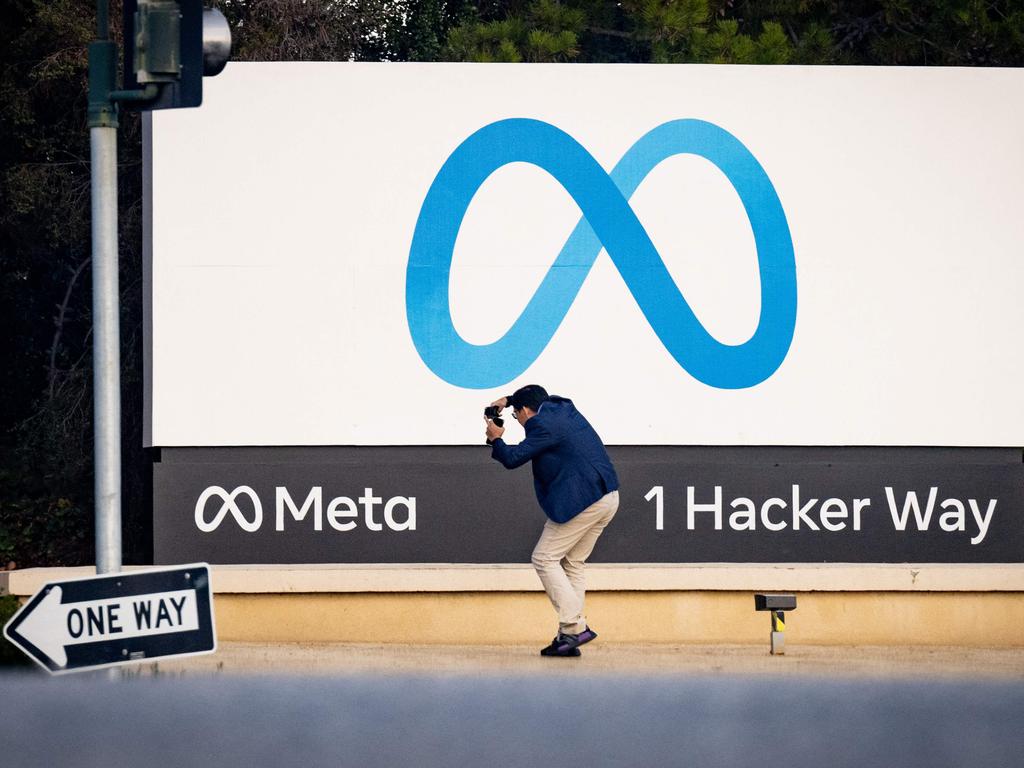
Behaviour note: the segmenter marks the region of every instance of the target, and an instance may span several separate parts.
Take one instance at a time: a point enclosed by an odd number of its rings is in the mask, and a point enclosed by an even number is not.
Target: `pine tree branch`
[[[633,40],[644,39],[639,37],[633,33],[612,29],[589,26],[585,28],[591,34],[614,37]]]
[[[48,396],[50,401],[54,400],[56,378],[58,373],[56,363],[56,359],[67,311],[74,287],[79,277],[91,260],[91,256],[80,263],[78,267],[72,271],[72,275],[68,284],[55,321],[56,328],[50,348],[48,378]]]

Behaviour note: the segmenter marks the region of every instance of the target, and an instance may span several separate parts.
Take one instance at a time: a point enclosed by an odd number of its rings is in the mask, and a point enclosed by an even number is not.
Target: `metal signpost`
[[[3,629],[5,637],[51,674],[60,674],[172,656],[186,656],[212,653],[217,649],[212,608],[209,566],[204,563],[169,568],[47,583],[21,608]]]
[[[97,38],[89,46],[89,119],[91,150],[94,350],[96,571],[102,573],[119,572],[122,564],[121,529],[121,446],[117,194],[117,146],[118,104],[126,104],[142,110],[199,106],[202,99],[202,77],[220,73],[230,56],[231,38],[227,23],[220,11],[203,9],[202,0],[126,0],[125,5],[125,90],[117,90],[118,49],[110,34],[108,0],[97,0]]]
[[[202,0],[127,0],[124,4],[124,89],[117,89],[119,49],[111,37],[108,0],[97,0],[97,38],[89,45],[89,92],[88,113],[91,153],[94,386],[95,547],[97,575],[122,571],[121,513],[121,444],[118,232],[117,137],[119,103],[142,110],[200,106],[202,99],[202,77],[220,73],[230,56],[231,32],[222,13],[203,9]],[[101,666],[147,657],[212,651],[208,571],[202,566],[201,585],[160,596],[133,597],[170,588],[152,585],[153,575],[50,585],[34,597],[4,629],[9,638],[52,673]],[[145,610],[157,610],[159,619],[171,617],[166,600],[176,610],[177,623],[142,624]],[[205,614],[199,613],[198,590],[205,590]],[[194,566],[185,578],[194,579],[199,575]],[[152,644],[146,639],[159,636]]]

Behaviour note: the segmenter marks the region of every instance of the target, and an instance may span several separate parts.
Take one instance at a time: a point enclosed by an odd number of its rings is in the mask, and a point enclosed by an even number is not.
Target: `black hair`
[[[534,411],[538,411],[542,403],[546,401],[549,397],[547,392],[541,385],[527,385],[515,391],[511,396],[508,403],[516,410],[527,407]]]

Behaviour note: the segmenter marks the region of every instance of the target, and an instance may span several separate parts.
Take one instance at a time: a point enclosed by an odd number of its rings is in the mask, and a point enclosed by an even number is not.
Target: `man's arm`
[[[492,457],[508,469],[513,469],[526,463],[540,453],[556,444],[559,440],[545,427],[540,423],[530,429],[530,433],[521,443],[511,446],[506,444],[500,437],[494,440],[492,446]]]

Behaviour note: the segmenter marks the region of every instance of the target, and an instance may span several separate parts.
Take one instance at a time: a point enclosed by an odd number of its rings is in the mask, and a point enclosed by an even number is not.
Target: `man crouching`
[[[584,612],[585,591],[584,568],[597,540],[617,512],[619,482],[611,461],[599,436],[570,400],[557,396],[549,396],[542,386],[530,385],[492,403],[492,408],[513,407],[515,418],[525,430],[525,439],[517,445],[508,445],[502,440],[503,428],[487,417],[486,437],[494,458],[511,470],[531,461],[537,498],[548,519],[532,556],[532,562],[558,616],[559,631],[550,645],[540,651],[543,656],[580,656],[579,647],[598,636],[587,624]]]

